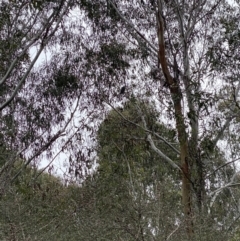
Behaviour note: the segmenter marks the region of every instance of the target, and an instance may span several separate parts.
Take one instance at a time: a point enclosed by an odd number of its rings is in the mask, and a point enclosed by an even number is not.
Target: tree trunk
[[[193,225],[192,216],[193,218],[192,209],[191,186],[189,168],[189,160],[188,143],[186,130],[185,128],[184,117],[181,104],[182,95],[181,90],[179,86],[178,80],[172,77],[169,70],[166,58],[164,39],[164,24],[163,19],[161,14],[162,10],[160,1],[158,1],[158,12],[157,16],[158,36],[159,47],[158,52],[159,63],[160,63],[167,85],[170,90],[171,96],[174,106],[176,124],[180,146],[180,152],[182,175],[182,195],[183,209],[185,217],[186,225],[186,229],[189,239],[191,239],[193,232]]]

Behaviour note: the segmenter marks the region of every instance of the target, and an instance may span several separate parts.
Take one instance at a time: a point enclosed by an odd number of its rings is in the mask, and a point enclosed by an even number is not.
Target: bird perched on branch
[[[123,86],[120,91],[120,94],[124,94],[125,92],[126,86]]]

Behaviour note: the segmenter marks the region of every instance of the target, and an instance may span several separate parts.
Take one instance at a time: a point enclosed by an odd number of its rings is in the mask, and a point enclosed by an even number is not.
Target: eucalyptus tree
[[[111,111],[107,116],[100,126],[97,137],[98,143],[98,147],[97,152],[99,165],[92,181],[87,183],[95,187],[95,194],[100,215],[108,220],[104,227],[107,230],[113,230],[112,234],[112,238],[117,239],[118,236],[130,240],[136,240],[140,239],[147,240],[165,240],[171,236],[172,230],[178,229],[174,236],[179,234],[183,228],[176,225],[176,220],[182,220],[180,186],[180,178],[179,173],[168,164],[154,152],[146,141],[146,131],[144,128],[141,113],[138,112],[140,107],[144,112],[148,126],[151,126],[151,130],[162,134],[165,139],[154,138],[157,146],[166,150],[171,158],[176,160],[177,153],[171,148],[177,148],[176,135],[175,131],[157,122],[157,113],[151,105],[145,101],[141,101],[132,99],[125,103],[123,108],[118,108]]]
[[[159,118],[175,127],[179,144],[179,163],[174,162],[165,151],[157,147],[153,139],[154,133],[149,126],[142,110],[142,119],[147,136],[146,140],[157,154],[182,174],[182,199],[187,231],[190,238],[194,232],[195,213],[208,213],[210,206],[206,205],[207,199],[227,187],[226,182],[231,185],[231,179],[225,179],[225,183],[214,175],[226,167],[224,158],[216,159],[220,144],[228,146],[225,153],[229,165],[238,159],[238,146],[235,141],[238,136],[227,132],[239,128],[238,119],[239,114],[238,101],[239,90],[238,75],[238,27],[235,23],[239,14],[237,6],[232,6],[226,1],[165,1],[161,0],[151,1],[138,0],[134,1],[107,0],[93,1],[79,1],[79,7],[76,11],[74,17],[65,30],[67,34],[62,39],[62,48],[53,57],[53,61],[56,71],[65,69],[67,73],[75,76],[80,82],[81,93],[79,110],[83,113],[80,126],[88,132],[77,132],[69,146],[75,147],[82,142],[86,133],[93,134],[97,127],[93,123],[93,119],[100,116],[109,107],[114,107],[115,103],[123,101],[132,96],[153,100],[159,113]],[[91,157],[90,150],[71,148],[74,159],[71,158],[71,163],[76,163],[78,172],[80,159],[85,160],[86,154]],[[119,95],[121,86],[126,86],[124,95]],[[213,175],[209,171],[211,166],[217,168]]]
[[[72,9],[68,21],[62,21],[58,18],[69,2],[62,4],[61,13],[56,18],[53,28],[47,28],[40,34],[40,40],[47,39],[45,35],[49,36],[56,48],[50,49],[51,57],[32,73],[27,83],[19,94],[19,99],[15,97],[11,103],[16,105],[28,92],[27,99],[32,111],[26,111],[23,116],[35,124],[25,133],[24,124],[16,130],[24,132],[29,144],[34,143],[30,149],[34,154],[28,160],[27,164],[43,151],[51,152],[50,146],[57,138],[61,137],[59,144],[60,151],[69,152],[70,172],[74,171],[76,176],[83,176],[91,166],[94,158],[94,143],[96,139],[96,132],[104,113],[116,105],[125,101],[132,96],[152,100],[159,114],[160,119],[175,128],[179,144],[179,159],[176,163],[164,150],[157,146],[153,138],[156,134],[149,125],[143,110],[139,109],[147,141],[155,152],[182,175],[182,202],[187,234],[191,237],[194,231],[195,213],[206,214],[215,205],[220,193],[225,189],[229,190],[237,180],[231,171],[226,174],[227,178],[221,180],[219,172],[226,171],[225,157],[230,165],[238,158],[239,147],[236,141],[239,137],[236,133],[239,128],[239,117],[238,96],[239,92],[238,75],[239,28],[236,23],[239,13],[237,1],[233,7],[226,1],[182,1],[176,0],[172,1],[156,0],[151,1],[139,0],[132,1],[110,0],[79,0],[76,8]],[[33,9],[38,12],[57,3],[47,2]],[[227,146],[224,159],[219,153],[220,144]],[[53,36],[49,33],[54,30],[58,23],[61,27]],[[120,88],[126,86],[124,94],[120,95]],[[207,205],[209,197],[213,197],[211,205]],[[12,99],[10,94],[2,103]],[[38,136],[32,136],[37,130]],[[37,41],[40,50],[42,45]],[[17,81],[26,75],[22,74]],[[5,89],[13,88],[14,95],[14,85]],[[13,143],[21,143],[24,139]],[[23,117],[22,123],[27,123]],[[158,138],[164,138],[158,133]],[[24,153],[29,154],[29,148]],[[31,87],[32,91],[27,91]]]
[[[48,121],[57,122],[52,110],[45,113],[40,104],[35,102],[37,100],[33,98],[35,91],[33,87],[39,84],[34,77],[34,67],[43,61],[44,53],[47,54],[58,38],[61,31],[61,25],[66,19],[71,9],[74,5],[74,1],[33,1],[1,1],[0,6],[0,54],[1,58],[0,77],[0,109],[1,113],[0,138],[1,146],[8,150],[12,151],[10,157],[5,159],[5,163],[1,168],[1,177],[5,179],[4,173],[24,151],[31,149],[31,156],[36,156],[40,154],[43,149],[47,149],[49,146],[60,134],[53,135]]]

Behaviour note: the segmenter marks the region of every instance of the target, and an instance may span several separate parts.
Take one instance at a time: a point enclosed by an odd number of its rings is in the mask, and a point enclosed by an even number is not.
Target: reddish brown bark
[[[181,104],[182,94],[179,85],[178,81],[171,76],[168,66],[165,49],[164,38],[164,23],[160,11],[159,11],[157,16],[158,32],[159,49],[158,54],[159,62],[161,66],[166,82],[169,87],[171,95],[172,100],[174,105],[174,109],[179,142],[180,144],[180,157],[182,173],[182,200],[185,218],[186,220],[186,229],[189,237],[191,237],[193,233],[192,213],[191,190],[191,186],[189,168],[189,162],[187,134],[185,128],[184,117]]]

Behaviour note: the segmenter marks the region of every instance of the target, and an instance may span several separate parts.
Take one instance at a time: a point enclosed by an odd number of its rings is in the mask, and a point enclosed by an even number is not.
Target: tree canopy
[[[2,194],[23,174],[29,164],[33,166],[38,162],[44,160],[49,161],[47,167],[54,168],[53,162],[58,157],[68,163],[69,177],[81,184],[96,168],[97,160],[104,160],[99,168],[111,171],[115,168],[124,175],[128,176],[130,169],[136,181],[147,188],[158,178],[153,174],[159,171],[157,167],[161,162],[163,176],[179,177],[177,187],[181,186],[181,213],[184,217],[181,222],[187,236],[191,241],[196,234],[199,223],[209,222],[215,214],[215,230],[223,230],[224,235],[236,233],[239,213],[238,192],[239,128],[239,16],[239,1],[215,0],[211,1],[201,0],[197,1],[135,0],[131,1],[113,0],[80,0],[56,1],[52,0],[31,1],[23,0],[19,2],[3,0],[0,4],[0,108],[1,112],[0,137],[1,151],[0,187]],[[104,122],[117,120],[119,126],[112,124],[100,124]],[[114,164],[119,158],[125,160],[125,165]],[[221,218],[213,210],[218,210],[223,205]],[[19,158],[24,161],[19,165],[15,165]],[[126,90],[121,95],[121,89],[124,85]],[[97,150],[100,144],[102,151]]]

